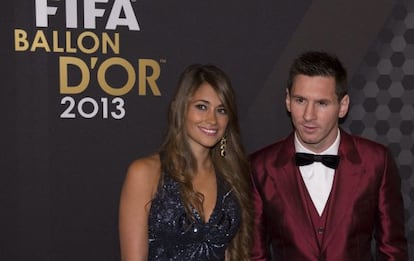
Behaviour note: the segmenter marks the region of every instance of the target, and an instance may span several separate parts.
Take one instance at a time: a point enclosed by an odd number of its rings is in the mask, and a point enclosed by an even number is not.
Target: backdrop
[[[0,13],[1,93],[0,111],[2,116],[1,132],[0,221],[0,260],[47,261],[119,260],[117,217],[119,194],[127,166],[133,159],[156,151],[165,132],[167,107],[180,73],[190,63],[214,63],[227,72],[237,92],[243,139],[249,153],[286,135],[292,130],[284,105],[284,91],[288,67],[295,56],[306,49],[321,49],[338,54],[349,70],[352,108],[342,127],[355,134],[370,138],[389,146],[396,160],[400,170],[411,259],[414,260],[414,144],[414,2],[406,0],[350,0],[231,1],[84,0],[16,0],[3,2]]]

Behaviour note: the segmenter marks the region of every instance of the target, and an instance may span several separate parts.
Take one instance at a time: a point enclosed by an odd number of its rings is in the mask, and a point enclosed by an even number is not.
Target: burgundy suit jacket
[[[335,174],[335,180],[329,199],[330,203],[325,230],[324,240],[319,247],[309,215],[299,188],[300,174],[299,168],[295,165],[294,154],[295,154],[293,133],[283,140],[266,147],[256,152],[251,155],[254,205],[255,205],[254,238],[254,245],[252,251],[252,260],[269,260],[272,255],[274,260],[303,261],[321,260],[334,261],[362,261],[373,260],[373,252],[377,255],[378,260],[387,260],[404,261],[408,260],[407,242],[405,237],[403,211],[403,203],[400,188],[400,179],[393,160],[385,147],[372,141],[350,135],[341,130],[341,139],[339,149],[340,162]],[[373,236],[375,237],[377,251],[370,250]]]

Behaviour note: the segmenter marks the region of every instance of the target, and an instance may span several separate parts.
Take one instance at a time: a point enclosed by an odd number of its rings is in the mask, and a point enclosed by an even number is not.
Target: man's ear
[[[349,109],[350,99],[350,98],[348,94],[347,94],[341,99],[340,103],[339,118],[341,118],[345,117]]]
[[[288,88],[286,88],[286,95],[285,100],[286,108],[288,112],[291,112],[290,105],[290,93]]]

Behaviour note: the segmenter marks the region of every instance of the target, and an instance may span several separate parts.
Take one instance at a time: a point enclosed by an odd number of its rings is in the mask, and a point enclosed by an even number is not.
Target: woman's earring
[[[226,150],[226,145],[227,141],[225,136],[224,135],[221,139],[220,144],[220,153],[221,157],[225,157],[226,153],[225,148]]]

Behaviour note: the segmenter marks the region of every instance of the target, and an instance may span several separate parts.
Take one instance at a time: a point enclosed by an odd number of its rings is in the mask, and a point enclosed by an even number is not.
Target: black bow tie
[[[302,166],[311,164],[314,162],[320,162],[326,166],[330,168],[335,169],[338,167],[339,161],[339,156],[337,155],[318,155],[306,153],[296,153],[295,157],[296,165],[298,166]]]

